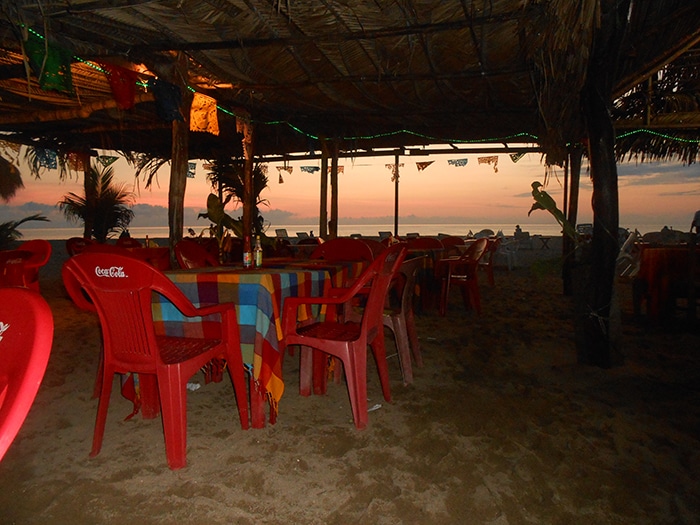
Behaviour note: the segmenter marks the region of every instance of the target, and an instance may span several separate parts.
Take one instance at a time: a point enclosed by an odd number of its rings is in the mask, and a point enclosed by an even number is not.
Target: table
[[[641,295],[646,296],[647,306],[647,312],[650,319],[655,321],[668,314],[673,298],[673,288],[677,283],[690,283],[691,251],[687,245],[646,246],[641,244],[640,265],[634,284],[635,296],[634,300],[635,314],[640,314]],[[698,253],[696,246],[694,255],[697,259]]]
[[[282,353],[284,349],[281,321],[282,306],[286,297],[323,295],[324,291],[332,285],[333,277],[327,269],[291,267],[248,270],[240,268],[209,268],[164,272],[196,307],[232,301],[235,305],[240,329],[241,348],[244,363],[248,365],[251,372],[251,395],[252,427],[257,428],[264,426],[263,399],[270,401],[270,420],[273,424],[276,418],[278,404],[284,392],[284,384],[282,376]],[[170,302],[154,293],[153,314],[157,333],[165,335],[203,337],[207,336],[207,318],[184,318]],[[299,314],[304,321],[304,312]],[[310,316],[314,313],[309,311],[306,315]]]

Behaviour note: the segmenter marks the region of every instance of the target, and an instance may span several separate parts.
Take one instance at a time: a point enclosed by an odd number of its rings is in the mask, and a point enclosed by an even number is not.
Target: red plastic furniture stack
[[[396,244],[384,251],[363,273],[350,288],[331,289],[325,297],[309,297],[289,298],[285,300],[282,320],[284,337],[286,345],[301,345],[300,360],[300,395],[309,396],[314,372],[312,349],[323,352],[341,360],[343,364],[355,426],[359,429],[365,428],[368,422],[367,401],[367,345],[371,347],[377,364],[384,398],[389,402],[391,398],[384,342],[383,310],[389,287],[406,254],[405,244]],[[350,305],[358,295],[368,295],[360,322],[342,319],[318,319],[310,323],[298,323],[298,308],[307,305]]]
[[[175,245],[175,255],[179,265],[183,269],[189,269],[219,266],[219,262],[215,256],[203,246],[195,241],[188,239],[183,239]]]
[[[371,248],[364,242],[360,239],[345,237],[338,237],[327,241],[319,245],[311,254],[310,259],[323,259],[330,262],[335,261],[363,261],[370,262],[374,260],[374,254]]]
[[[52,347],[54,324],[51,311],[45,300],[37,292],[24,288],[0,288],[0,460],[2,459],[22,426],[33,403],[45,373]]]
[[[239,332],[234,305],[226,304],[196,308],[167,277],[144,261],[112,253],[83,253],[68,260],[64,266],[64,274],[72,275],[77,282],[89,295],[100,319],[104,345],[101,390],[91,452],[93,458],[101,449],[114,373],[130,372],[157,377],[157,386],[161,404],[167,461],[172,470],[186,465],[186,385],[189,378],[213,359],[224,357],[233,385],[242,429],[250,427],[246,385],[240,347]],[[186,316],[214,316],[208,324],[211,334],[206,338],[156,336],[152,315],[152,296],[154,292],[165,297]]]

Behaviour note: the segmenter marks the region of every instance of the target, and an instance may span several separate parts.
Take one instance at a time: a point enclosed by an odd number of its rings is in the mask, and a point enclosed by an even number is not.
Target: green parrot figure
[[[535,201],[532,205],[528,213],[528,217],[535,210],[541,209],[547,211],[554,216],[557,221],[562,227],[565,234],[573,239],[577,241],[579,236],[575,229],[566,218],[561,210],[557,206],[553,198],[545,191],[539,189],[543,186],[538,180],[531,183],[532,189],[532,194]]]

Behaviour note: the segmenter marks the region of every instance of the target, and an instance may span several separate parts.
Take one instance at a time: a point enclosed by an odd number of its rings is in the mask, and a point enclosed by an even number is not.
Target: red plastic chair
[[[464,304],[468,310],[472,305],[477,312],[481,313],[480,296],[478,285],[477,272],[478,264],[488,245],[488,239],[482,237],[471,244],[463,255],[458,258],[443,259],[439,261],[439,266],[437,270],[441,274],[442,282],[441,296],[439,312],[443,317],[446,313],[450,289],[453,283],[461,287]]]
[[[372,251],[374,259],[376,258],[386,249],[386,245],[381,242],[374,239],[368,238],[360,238],[361,241],[369,246]]]
[[[95,243],[92,239],[81,237],[71,237],[66,242],[66,249],[69,255],[73,256],[83,252],[86,247]]]
[[[362,261],[371,262],[375,259],[371,248],[364,242],[360,239],[345,237],[338,237],[327,241],[319,245],[311,254],[310,259],[323,259],[330,262],[335,261]]]
[[[39,272],[40,268],[47,264],[50,258],[52,251],[52,246],[48,241],[41,239],[25,241],[19,246],[19,250],[28,252],[32,255],[25,261],[25,286],[26,286],[38,292],[40,291],[39,284]]]
[[[7,287],[14,286],[25,287],[25,267],[27,260],[32,256],[29,252],[22,250],[6,250],[0,252],[0,287]]]
[[[307,396],[311,394],[311,379],[313,375],[312,348],[340,359],[343,363],[355,425],[359,429],[365,428],[368,420],[367,403],[367,345],[371,347],[377,364],[384,397],[388,403],[391,399],[384,341],[383,309],[390,284],[406,254],[405,244],[396,244],[386,250],[370,265],[350,288],[333,289],[324,297],[307,297],[289,298],[285,300],[282,320],[284,337],[286,345],[301,345],[300,370],[301,381],[299,394]],[[361,321],[326,319],[298,325],[298,307],[308,305],[333,305],[338,306],[351,304],[356,296],[366,294],[369,285],[369,292]]]
[[[461,252],[460,247],[464,248],[465,244],[465,240],[461,237],[457,236],[447,236],[440,239],[440,240],[446,252],[446,255],[449,256],[455,255],[457,256],[461,255],[462,251]]]
[[[423,257],[404,260],[398,270],[398,275],[401,279],[396,278],[396,285],[393,289],[398,291],[398,304],[385,309],[383,319],[384,325],[392,330],[399,359],[404,384],[409,384],[413,382],[413,375],[411,359],[411,353],[417,366],[423,367],[422,357],[415,324],[413,304],[417,275],[423,263]]]
[[[494,270],[494,260],[502,242],[503,238],[501,237],[488,238],[488,244],[485,252],[481,258],[480,257],[478,268],[486,272],[489,284],[493,287],[495,285]]]
[[[101,325],[104,345],[102,386],[96,420],[91,457],[97,456],[101,448],[114,374],[131,372],[156,375],[161,406],[167,461],[172,470],[186,465],[186,385],[189,378],[213,359],[224,357],[234,388],[242,429],[248,429],[249,421],[246,388],[235,309],[232,303],[196,308],[167,277],[144,261],[116,254],[83,253],[68,260],[63,267],[88,293],[97,310]],[[212,338],[173,337],[156,335],[151,310],[153,292],[163,295],[187,317],[217,314],[221,319],[221,323],[212,323],[211,327],[217,334]]]
[[[219,266],[219,260],[203,246],[196,242],[188,239],[183,239],[176,244],[174,249],[176,258],[181,268],[186,269],[213,267]]]
[[[22,426],[33,403],[45,373],[52,345],[54,326],[51,310],[45,300],[37,292],[23,288],[2,288],[0,292],[0,460],[2,459]]]
[[[129,237],[119,237],[115,244],[120,247],[127,248],[142,248],[143,244],[135,238]]]

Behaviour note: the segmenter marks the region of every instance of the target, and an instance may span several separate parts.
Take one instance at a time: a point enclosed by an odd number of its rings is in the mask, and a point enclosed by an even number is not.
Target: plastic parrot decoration
[[[539,189],[543,186],[538,180],[531,183],[532,189],[532,194],[535,201],[528,213],[528,217],[535,210],[541,209],[549,212],[557,221],[562,227],[565,234],[574,240],[579,241],[579,234],[566,218],[563,212],[557,206],[553,198],[545,191]]]

